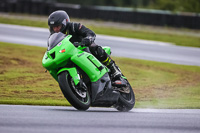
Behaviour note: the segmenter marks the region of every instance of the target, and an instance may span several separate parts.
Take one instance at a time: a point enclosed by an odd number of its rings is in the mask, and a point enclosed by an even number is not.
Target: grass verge
[[[136,97],[136,108],[200,108],[200,67],[193,66],[175,65],[173,64],[139,60],[124,58],[119,58],[113,57],[123,72],[130,82],[134,90]],[[46,105],[69,105],[61,92],[57,83],[50,75],[49,73],[45,73],[45,70],[42,66],[41,61],[46,48],[37,47],[33,46],[19,45],[1,42],[0,45],[0,104],[13,104]]]
[[[86,23],[88,22],[82,24],[86,25],[89,28],[93,30],[94,32],[98,34],[102,34],[116,36],[132,38],[142,39],[160,41],[167,42],[174,43],[172,44],[183,46],[200,47],[200,37],[196,36],[184,35],[185,34],[179,35],[181,34],[176,34],[173,32],[165,33],[159,32],[159,30],[156,32],[155,28],[151,28],[151,30],[141,30],[137,30],[125,28],[123,30],[123,24],[120,25],[122,26],[114,26],[113,28],[112,24],[110,25],[103,25],[103,23],[98,24],[100,25],[93,23]],[[0,16],[0,23],[11,24],[20,25],[37,27],[48,28],[47,21],[48,18],[46,16],[46,19],[38,17],[37,19],[37,17],[33,19],[25,17],[10,17]],[[77,20],[80,21],[82,20]]]

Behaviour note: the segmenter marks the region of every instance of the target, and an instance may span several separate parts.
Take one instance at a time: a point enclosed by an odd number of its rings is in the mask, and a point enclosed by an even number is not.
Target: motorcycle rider
[[[121,70],[118,70],[116,65],[115,63],[105,51],[102,47],[94,43],[94,41],[96,37],[95,33],[91,30],[83,25],[79,23],[70,22],[70,19],[68,15],[65,11],[61,10],[57,10],[59,11],[55,11],[49,15],[48,19],[48,23],[50,32],[50,34],[61,32],[68,35],[72,35],[72,37],[70,41],[73,43],[76,42],[81,42],[81,44],[85,44],[85,46],[89,47],[90,52],[101,62],[111,70],[111,73],[115,79],[121,76],[122,75],[120,71]]]

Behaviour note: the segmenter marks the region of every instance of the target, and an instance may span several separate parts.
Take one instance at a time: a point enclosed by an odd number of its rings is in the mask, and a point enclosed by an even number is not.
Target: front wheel
[[[67,71],[65,71],[58,75],[58,79],[59,85],[61,89],[61,90],[65,97],[69,102],[72,106],[79,110],[86,110],[90,107],[91,99],[90,101],[90,96],[88,92],[88,90],[80,89],[80,86],[79,88],[75,85],[73,80],[71,76],[69,75]]]

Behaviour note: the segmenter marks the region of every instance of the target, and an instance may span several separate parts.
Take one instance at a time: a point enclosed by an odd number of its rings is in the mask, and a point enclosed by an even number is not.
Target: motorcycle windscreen
[[[47,43],[48,48],[47,49],[48,51],[55,47],[58,43],[59,45],[59,41],[60,43],[66,36],[67,35],[60,32],[56,33],[55,33],[50,36]]]

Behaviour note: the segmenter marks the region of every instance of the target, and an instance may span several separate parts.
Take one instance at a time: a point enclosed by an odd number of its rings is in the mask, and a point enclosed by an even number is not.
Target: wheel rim
[[[76,94],[82,98],[86,98],[87,92],[79,89],[76,87],[74,82],[72,78],[71,81],[72,88],[76,93]]]
[[[86,104],[89,100],[88,96],[88,92],[83,90],[84,89],[79,89],[75,84],[72,78],[71,77],[70,83],[72,90],[74,94],[82,103]]]

